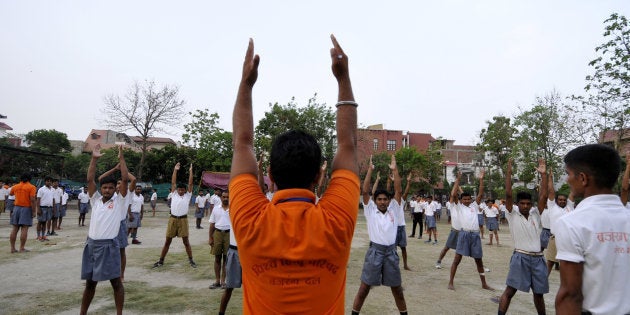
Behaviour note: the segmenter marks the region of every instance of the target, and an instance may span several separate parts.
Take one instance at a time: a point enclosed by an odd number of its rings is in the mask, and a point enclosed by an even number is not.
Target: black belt
[[[216,229],[215,227],[215,231],[218,231],[224,233],[228,233],[230,230],[229,229],[227,230]]]
[[[52,206],[40,206],[40,208],[52,208]]]
[[[180,216],[176,216],[171,214],[171,217],[174,218],[179,219],[183,218],[187,218],[187,215]]]
[[[230,245],[229,246],[230,249],[238,250],[237,247],[238,246]]]

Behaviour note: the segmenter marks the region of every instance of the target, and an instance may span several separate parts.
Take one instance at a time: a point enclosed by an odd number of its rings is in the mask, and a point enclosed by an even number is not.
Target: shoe
[[[142,244],[142,242],[137,240],[138,239],[133,239],[132,242],[132,244],[138,244],[136,245]]]
[[[492,271],[488,268],[484,266],[484,270],[485,272],[489,272]]]
[[[163,266],[163,262],[161,261],[159,261],[155,263],[152,268],[157,268]]]
[[[418,239],[422,239],[422,236],[418,236]]]
[[[438,243],[438,242],[436,239],[433,243],[433,245],[437,245]]]
[[[431,242],[430,238],[429,240],[424,241],[424,243],[430,243]]]
[[[226,289],[227,287],[225,283],[221,285],[221,289]]]
[[[189,262],[191,267],[193,268],[197,268],[197,266],[195,262],[191,260]]]
[[[412,234],[410,235],[408,236],[410,237],[414,237],[416,236]]]
[[[442,269],[441,263],[437,262],[439,263],[436,263],[435,268],[438,269]]]
[[[51,234],[52,233],[48,232],[47,231],[46,236],[51,236]]]
[[[219,283],[214,283],[210,285],[209,288],[210,289],[214,289],[221,288],[221,284]]]
[[[50,233],[51,236],[54,236],[59,235],[57,233],[53,231],[53,232]]]

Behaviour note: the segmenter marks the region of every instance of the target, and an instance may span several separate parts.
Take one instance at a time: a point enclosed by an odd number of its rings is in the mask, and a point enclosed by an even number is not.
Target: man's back
[[[630,289],[630,212],[622,205],[618,195],[594,195],[583,200],[575,210],[561,217],[554,225],[556,232],[556,242],[558,249],[557,259],[578,263],[583,263],[583,275],[582,290],[584,298],[583,303],[583,308],[594,313],[619,314],[626,314],[630,312],[630,300],[626,297]]]
[[[259,187],[255,176],[247,174],[236,177],[230,182],[232,222],[238,242],[243,269],[244,295],[244,313],[266,313],[339,314],[344,312],[344,294],[346,269],[358,208],[354,201],[359,193],[359,180],[355,173],[345,170],[334,171],[329,187],[318,203],[314,204],[315,196],[311,191],[304,189],[284,189],[276,192],[270,203]]]

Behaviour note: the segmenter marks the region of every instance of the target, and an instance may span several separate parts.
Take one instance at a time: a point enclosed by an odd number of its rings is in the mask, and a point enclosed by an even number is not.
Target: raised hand
[[[334,35],[331,34],[331,39],[334,47],[330,49],[330,51],[332,62],[331,66],[333,74],[338,80],[342,78],[346,78],[349,76],[348,65],[348,58],[339,44],[336,39]]]
[[[391,170],[395,170],[397,166],[396,164],[396,160],[395,155],[392,154],[391,159],[391,163],[390,161],[389,167]]]
[[[192,161],[189,168],[189,172],[192,172],[193,170],[193,165]]]
[[[485,175],[485,169],[482,169],[480,173],[479,179],[483,179]]]
[[[544,158],[539,158],[538,163],[538,167],[536,169],[539,173],[544,174],[546,173],[546,160],[545,162]]]
[[[369,168],[372,170],[376,169],[375,168],[374,163],[373,165],[372,154],[370,157],[369,164]]]
[[[93,149],[92,153],[92,157],[96,158],[100,158],[102,156],[101,149],[101,145],[97,143]]]
[[[410,181],[412,177],[412,173],[410,172],[407,176],[407,182],[409,182]]]
[[[241,82],[245,84],[250,87],[253,87],[257,79],[258,73],[258,67],[260,60],[259,56],[254,54],[254,46],[253,39],[250,38],[243,65],[242,78]]]
[[[181,166],[179,162],[174,166],[174,170],[176,171],[179,171]]]
[[[321,167],[321,171],[324,172],[326,171],[327,167],[327,162],[325,159]]]

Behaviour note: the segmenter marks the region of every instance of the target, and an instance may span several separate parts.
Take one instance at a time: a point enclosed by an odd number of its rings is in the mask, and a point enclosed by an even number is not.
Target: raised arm
[[[541,215],[547,205],[547,200],[549,193],[548,191],[549,183],[546,166],[546,162],[544,158],[540,158],[538,166],[536,169],[540,175],[541,180],[539,192],[538,209]]]
[[[320,197],[322,197],[321,196],[323,192],[324,180],[326,176],[327,165],[327,161],[325,159],[320,169],[320,172],[318,180],[317,187],[316,195]]]
[[[124,158],[123,149],[122,145],[120,146],[119,147],[119,155],[118,153],[120,167],[121,177],[121,183],[120,187],[119,192],[121,196],[125,197],[129,191],[128,190],[128,185],[129,175],[127,166]]]
[[[483,168],[480,173],[479,182],[480,182],[479,187],[479,192],[476,198],[476,202],[479,206],[482,203],[484,190],[484,181],[485,171]]]
[[[547,177],[548,179],[547,188],[548,197],[547,195],[547,200],[551,200],[551,201],[555,200],[555,192],[554,183],[553,172],[551,168],[549,166],[547,170],[548,175]]]
[[[461,178],[461,172],[458,172],[457,176],[452,189],[450,197],[450,203],[455,204],[459,203],[458,202],[458,193],[460,189],[459,183]]]
[[[96,191],[97,186],[95,180],[96,166],[97,160],[103,155],[100,151],[101,146],[98,143],[93,149],[90,163],[88,167],[87,176],[88,194],[90,198],[93,196]]]
[[[387,176],[386,187],[385,185],[385,190],[389,192],[390,190],[391,192],[391,187],[394,180],[393,174],[390,172],[391,173]]]
[[[349,73],[348,58],[334,36],[335,35],[331,35],[333,46],[330,50],[332,62],[332,71],[338,83],[338,98],[336,118],[336,128],[338,148],[332,163],[332,171],[339,169],[346,169],[358,174],[357,161],[357,105],[354,98]]]
[[[252,39],[250,39],[246,53],[242,71],[242,76],[232,116],[233,140],[233,154],[230,177],[233,178],[238,175],[243,174],[251,174],[256,175],[257,170],[257,166],[253,143],[254,127],[253,123],[252,102],[252,91],[258,75],[259,56],[254,54],[254,44]]]
[[[120,170],[120,163],[117,164],[111,169],[102,174],[98,177],[98,181],[100,182],[103,178],[113,175],[116,171]]]
[[[135,188],[137,183],[137,179],[132,173],[128,173],[128,175],[130,183],[129,188],[128,186],[129,191],[133,193],[135,190]]]
[[[506,210],[511,213],[513,208],[512,184],[511,179],[512,181],[512,161],[511,157],[508,161],[507,166],[505,182],[505,194],[506,192],[505,206]]]
[[[264,194],[264,184],[265,186],[263,167],[264,157],[264,153],[261,153],[260,156],[259,160],[257,161],[258,175],[258,183],[261,190]]]
[[[391,162],[389,166],[390,169],[393,175],[394,193],[394,198],[399,204],[401,203],[402,187],[402,181],[397,168],[396,162],[395,155],[392,154]]]
[[[629,152],[627,153],[626,154],[626,169],[625,169],[622,181],[622,185],[620,195],[621,201],[624,206],[625,206],[628,200],[630,191],[630,152]]]
[[[192,193],[193,187],[193,166],[192,161],[189,168],[189,176],[187,189],[188,193]]]
[[[173,194],[176,193],[177,179],[177,174],[180,168],[180,164],[178,161],[174,167],[172,175],[171,184],[171,191]]]
[[[366,175],[363,183],[362,192],[363,200],[363,204],[367,204],[369,203],[370,195],[369,197],[371,177],[374,166],[372,163],[372,156],[370,156],[369,164],[368,166]]]
[[[371,193],[372,197],[374,195],[377,189],[378,185],[379,182],[381,178],[380,176],[380,172],[381,171],[377,172],[376,180],[375,181],[372,188]]]
[[[406,185],[404,190],[402,194],[402,198],[403,200],[407,200],[407,199],[411,184],[411,180],[412,174],[410,171],[406,179]]]

